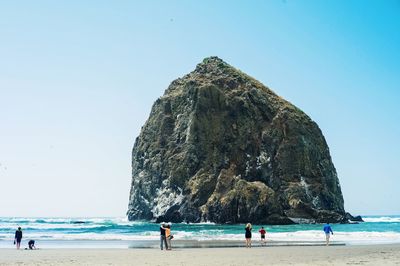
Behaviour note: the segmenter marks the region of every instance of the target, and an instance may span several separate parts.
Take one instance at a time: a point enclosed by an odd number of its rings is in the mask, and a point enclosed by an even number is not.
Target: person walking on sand
[[[16,244],[16,248],[19,249],[20,249],[21,239],[22,241],[22,235],[23,237],[21,227],[18,227],[17,231],[16,229],[15,235],[14,244]]]
[[[325,231],[326,241],[326,246],[329,246],[330,234],[334,235],[333,234],[333,232],[331,227],[329,223],[326,223],[323,228],[324,233]]]
[[[167,251],[168,247],[166,239],[166,230],[165,223],[161,223],[160,226],[160,246],[161,250],[163,250],[163,246],[165,243],[165,248]]]
[[[252,232],[251,234],[252,227],[250,223],[248,223],[245,228],[245,232],[246,244],[246,248],[251,248],[251,242]]]
[[[266,233],[266,229],[265,231],[264,227],[261,227],[260,231],[259,229],[259,232],[261,236],[261,245],[265,245],[266,243],[265,237]]]
[[[171,233],[171,228],[170,230],[171,226],[170,223],[166,225],[165,234],[166,232],[166,239],[168,247],[167,250],[171,250],[172,249],[171,240],[173,237]]]

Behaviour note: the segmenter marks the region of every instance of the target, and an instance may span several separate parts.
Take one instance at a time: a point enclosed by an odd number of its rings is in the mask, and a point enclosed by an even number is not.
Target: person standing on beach
[[[252,232],[251,234],[252,227],[250,223],[248,223],[245,228],[245,232],[246,244],[246,248],[251,248],[251,242]]]
[[[261,227],[260,231],[259,229],[259,232],[261,236],[261,245],[265,245],[266,243],[265,237],[266,233],[266,229],[265,231],[264,227]]]
[[[18,227],[18,228],[15,233],[15,237],[14,244],[16,244],[16,248],[19,249],[20,249],[20,246],[22,238],[22,232],[21,227]]]
[[[165,223],[161,223],[160,226],[160,246],[161,250],[163,250],[163,246],[165,243],[165,249],[167,250],[168,248],[166,238],[166,232]]]
[[[333,232],[329,223],[328,223],[324,225],[323,230],[325,232],[326,240],[326,246],[329,246],[330,234],[334,235],[333,234]]]
[[[171,232],[170,226],[171,228],[170,224],[167,224],[166,227],[165,231],[167,244],[168,246],[167,250],[171,250],[172,248],[171,241],[172,237]]]

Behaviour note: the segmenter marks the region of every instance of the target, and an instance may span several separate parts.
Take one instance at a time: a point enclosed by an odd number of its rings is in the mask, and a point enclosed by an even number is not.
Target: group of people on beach
[[[247,248],[251,248],[252,234],[252,225],[249,223],[247,223],[245,229],[246,249]],[[259,231],[261,238],[261,244],[262,246],[266,245],[266,233],[267,233],[263,226],[259,230]]]
[[[171,223],[166,223],[164,222],[160,224],[160,249],[163,250],[165,245],[165,250],[172,250],[171,240],[173,239],[173,235],[171,233]],[[252,242],[252,225],[248,222],[245,227],[245,232],[246,248],[251,248]],[[17,249],[20,249],[21,242],[23,236],[21,227],[18,227],[15,233],[14,243]],[[333,236],[333,231],[329,223],[324,225],[323,230],[325,234],[326,239],[326,245],[328,247],[331,233]],[[262,226],[259,231],[261,238],[261,244],[262,246],[266,245],[266,235],[267,231]],[[29,240],[28,245],[29,249],[36,249],[34,240]]]
[[[14,241],[14,245],[16,245],[16,248],[19,249],[20,249],[20,247],[23,235],[21,227],[18,227],[18,228],[15,233]],[[32,249],[36,249],[35,245],[35,241],[33,240],[29,240],[28,243],[28,248],[32,250]]]
[[[252,225],[249,223],[247,223],[245,227],[245,234],[246,244],[246,248],[251,248],[252,230]],[[325,234],[326,246],[329,246],[330,237],[331,233],[333,236],[333,231],[329,223],[326,223],[323,228],[323,230]],[[266,245],[266,240],[265,235],[266,237],[266,231],[263,226],[259,230],[259,231],[261,238],[261,244],[262,246]]]
[[[171,224],[169,223],[164,223],[164,222],[160,224],[160,249],[163,250],[165,244],[165,250],[172,250],[171,241],[173,237],[171,233]],[[252,242],[252,227],[251,223],[247,223],[245,227],[245,232],[246,248],[251,248]],[[325,234],[326,238],[326,246],[329,246],[330,234],[334,235],[331,227],[329,223],[328,223],[324,225],[323,230]],[[261,246],[265,246],[266,244],[266,234],[267,232],[263,226],[259,230],[260,235],[261,239]]]

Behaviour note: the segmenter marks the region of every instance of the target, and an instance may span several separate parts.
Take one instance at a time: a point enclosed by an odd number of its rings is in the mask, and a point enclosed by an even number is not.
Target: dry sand
[[[0,249],[0,265],[158,265],[162,266],[169,265],[205,265],[209,266],[216,265],[377,265],[400,265],[400,245],[390,245],[348,246],[332,246],[328,247],[320,246],[257,247],[249,249],[243,248],[208,248],[186,249],[177,249],[170,251],[164,251],[153,249],[58,249],[24,250]]]

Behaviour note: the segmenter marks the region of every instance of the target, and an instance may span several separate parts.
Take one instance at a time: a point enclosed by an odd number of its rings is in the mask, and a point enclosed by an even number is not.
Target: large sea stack
[[[163,95],[154,103],[150,115],[134,145],[132,155],[132,178],[128,214],[129,220],[148,220],[152,221],[193,222],[209,221],[219,223],[235,223],[278,224],[325,222],[343,222],[346,217],[341,189],[335,168],[332,162],[328,146],[318,125],[301,110],[277,95],[266,86],[216,57],[208,57],[198,64],[194,71],[173,81]]]

